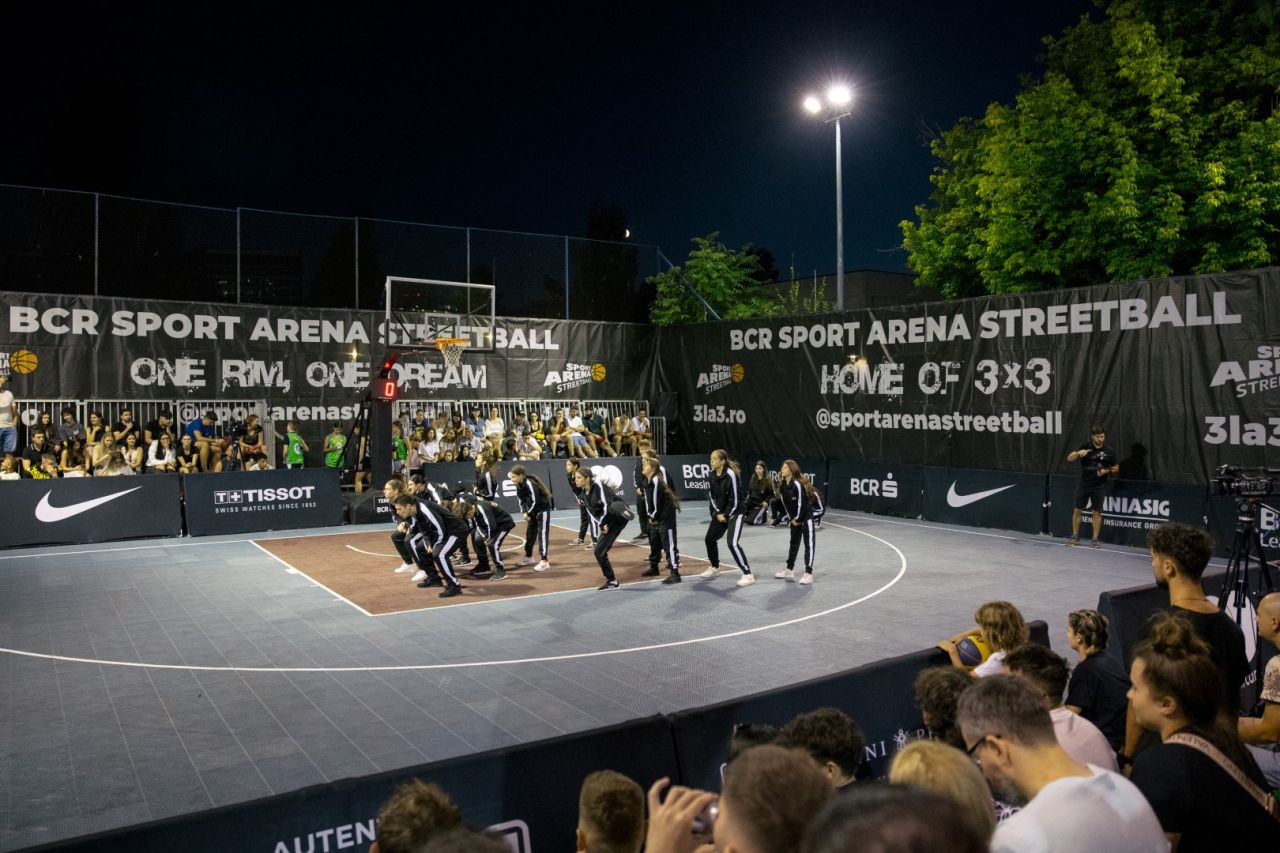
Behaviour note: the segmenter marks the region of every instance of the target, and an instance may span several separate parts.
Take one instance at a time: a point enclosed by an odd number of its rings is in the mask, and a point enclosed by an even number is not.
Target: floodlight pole
[[[835,127],[835,144],[836,162],[835,166],[836,184],[836,221],[837,309],[843,313],[845,306],[845,284],[843,238],[842,169],[842,144],[840,115],[834,119]]]

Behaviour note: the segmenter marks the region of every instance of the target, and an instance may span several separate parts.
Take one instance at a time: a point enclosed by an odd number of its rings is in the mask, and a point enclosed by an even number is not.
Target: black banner
[[[72,478],[7,482],[0,485],[0,547],[32,546],[69,543],[76,544],[139,538],[180,536],[182,531],[178,476],[173,475]]]
[[[182,479],[186,508],[187,532],[193,536],[332,526],[341,525],[343,507],[337,471],[323,468],[304,468],[245,472],[184,475]]]
[[[923,513],[924,467],[906,464],[898,465],[833,461],[830,466],[829,504],[834,507],[911,518],[921,518]]]
[[[925,486],[923,499],[924,517],[930,521],[1014,530],[1036,534],[1044,531],[1045,476],[1041,475],[962,469],[926,468],[924,472]]]
[[[1247,272],[1156,280],[804,317],[736,321],[660,330],[662,387],[676,392],[688,446],[882,463],[978,468],[1026,473],[1068,473],[1065,453],[1087,440],[1092,423],[1103,424],[1125,467],[1165,482],[1197,483],[1221,463],[1280,466],[1280,304],[1280,267]]]
[[[1143,548],[1149,530],[1170,520],[1198,526],[1205,524],[1207,490],[1204,485],[1175,484],[1136,480],[1115,480],[1109,483],[1101,506],[1102,520],[1101,539],[1105,542]],[[1062,538],[1070,535],[1075,493],[1079,477],[1055,476],[1050,478],[1049,533]],[[1091,508],[1082,512],[1081,538],[1092,537]]]
[[[1280,494],[1249,501],[1235,496],[1218,496],[1207,498],[1208,527],[1215,541],[1215,553],[1224,557],[1230,555],[1236,542],[1248,540],[1253,546],[1249,551],[1251,565],[1257,566],[1260,546],[1262,555],[1270,564],[1275,582],[1280,585]]]

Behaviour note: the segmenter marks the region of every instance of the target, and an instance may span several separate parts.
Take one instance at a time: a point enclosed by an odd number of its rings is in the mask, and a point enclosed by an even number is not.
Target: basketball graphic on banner
[[[38,365],[38,358],[33,352],[23,349],[10,354],[9,359],[10,370],[14,373],[19,374],[28,374],[34,371]]]
[[[744,377],[745,371],[743,366],[739,363],[734,363],[731,367],[730,373],[733,383],[741,382]]]
[[[592,364],[591,373],[591,378],[595,381],[601,381],[605,379],[606,375],[606,367],[601,363],[597,363]]]

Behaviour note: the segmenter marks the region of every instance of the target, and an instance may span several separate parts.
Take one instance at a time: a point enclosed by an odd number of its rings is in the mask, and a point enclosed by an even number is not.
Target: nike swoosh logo
[[[139,486],[128,490],[62,507],[54,507],[49,501],[51,490],[42,498],[35,509],[35,515],[38,520],[48,523],[53,523],[68,519],[138,490],[143,487]]]
[[[955,487],[957,483],[953,481],[947,494],[947,504],[954,508],[960,508],[979,501],[1014,487],[1010,485],[964,495],[958,494]]]

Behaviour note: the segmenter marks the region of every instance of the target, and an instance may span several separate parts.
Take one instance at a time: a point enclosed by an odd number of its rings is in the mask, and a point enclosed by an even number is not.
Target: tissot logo
[[[947,504],[954,508],[960,508],[978,502],[1014,487],[1014,485],[1010,485],[967,494],[959,494],[956,489],[956,483],[954,480],[947,493]]]
[[[227,506],[242,505],[252,503],[267,503],[279,501],[299,500],[312,498],[315,490],[314,486],[252,489],[216,491],[212,494],[215,506]]]
[[[34,512],[35,516],[40,522],[53,523],[65,520],[81,514],[142,488],[140,486],[113,494],[60,507],[53,506],[50,501],[52,490],[46,493],[37,505]]]

